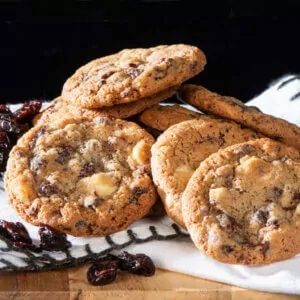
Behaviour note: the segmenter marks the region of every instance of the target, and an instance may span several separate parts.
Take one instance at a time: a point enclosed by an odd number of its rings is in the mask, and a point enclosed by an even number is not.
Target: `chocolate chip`
[[[144,188],[138,187],[136,187],[132,189],[132,194],[133,194],[130,198],[129,196],[129,201],[130,203],[139,204],[139,198],[140,196],[148,191],[148,188],[142,187]]]
[[[216,216],[216,217],[219,222],[220,227],[223,229],[228,230],[232,230],[233,224],[233,219],[229,216],[225,214],[220,214]]]
[[[279,199],[283,192],[283,190],[282,189],[277,187],[273,187],[270,194],[266,200],[268,202],[272,202]]]
[[[64,146],[62,147],[57,149],[58,156],[56,157],[55,161],[61,164],[65,164],[70,158],[71,154],[71,150],[68,146]]]
[[[227,245],[222,245],[220,248],[222,252],[226,255],[227,255],[233,251],[233,248],[231,246]]]
[[[154,71],[153,75],[155,80],[159,80],[165,78],[168,72],[168,69],[161,69],[157,67],[154,70]]]
[[[189,65],[189,67],[190,71],[194,73],[196,71],[198,64],[198,63],[196,60],[194,63]]]
[[[39,169],[44,168],[47,166],[48,162],[47,160],[40,158],[36,157],[38,158],[36,158],[31,161],[31,169],[35,172],[37,172]]]
[[[127,74],[133,79],[137,78],[143,71],[142,69],[135,69],[127,71]]]
[[[293,197],[293,201],[300,202],[300,191],[298,191],[294,193]]]
[[[246,155],[256,150],[257,149],[253,146],[249,144],[246,144],[242,145],[237,148],[237,152],[236,153],[238,156],[238,158],[242,158],[241,157]]]
[[[280,221],[275,219],[271,219],[267,221],[266,225],[270,227],[278,228],[280,226],[279,222]]]
[[[267,220],[267,216],[266,212],[261,209],[257,211],[256,211],[253,216],[253,218],[257,223],[262,224],[266,224]]]
[[[272,139],[277,141],[280,140],[280,136],[276,135],[274,135],[270,137],[272,138]]]
[[[93,175],[95,173],[96,169],[95,165],[92,163],[86,163],[80,171],[79,176],[80,177],[87,177]]]
[[[84,231],[89,231],[87,232],[92,233],[93,231],[91,227],[83,220],[78,221],[75,225],[75,227],[77,230]]]
[[[101,198],[97,198],[92,204],[88,206],[90,208],[94,210],[99,206],[104,203],[104,199]]]
[[[50,196],[56,193],[57,192],[57,188],[47,180],[45,180],[40,184],[39,189],[39,193],[43,195],[44,196]]]
[[[47,128],[48,127],[44,126],[42,127],[35,133],[33,138],[29,144],[29,148],[32,150],[35,146],[37,139],[44,134],[45,134]]]
[[[266,242],[262,244],[262,249],[261,250],[264,257],[265,257],[267,252],[270,248],[270,243],[268,242]]]

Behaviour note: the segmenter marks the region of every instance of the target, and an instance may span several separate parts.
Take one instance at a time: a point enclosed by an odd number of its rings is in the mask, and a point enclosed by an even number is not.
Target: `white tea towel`
[[[154,261],[157,267],[188,274],[203,278],[257,290],[282,293],[300,294],[300,255],[288,260],[259,267],[252,267],[224,264],[207,257],[196,249],[185,231],[175,224],[167,216],[159,219],[143,219],[133,224],[125,231],[113,234],[104,238],[76,238],[68,236],[73,246],[69,251],[53,253],[47,252],[37,254],[12,247],[9,243],[0,240],[0,269],[9,270],[37,270],[63,268],[94,261],[98,256],[111,251],[118,252],[125,248],[128,252],[148,254]],[[256,98],[248,102],[249,105],[254,105],[260,108],[263,112],[277,116],[300,125],[300,81],[299,76],[290,75],[279,80]],[[7,204],[7,198],[3,189],[3,183],[0,183],[0,218],[9,221],[19,221],[25,224],[35,242],[38,243],[37,228],[22,221],[11,207]]]

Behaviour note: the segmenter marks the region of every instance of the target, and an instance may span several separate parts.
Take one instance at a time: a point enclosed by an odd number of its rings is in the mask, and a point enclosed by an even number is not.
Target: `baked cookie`
[[[64,102],[61,97],[59,97],[52,101],[50,105],[42,110],[32,121],[34,125],[52,123],[53,121],[61,119],[66,117],[72,117],[77,119],[90,120],[96,117],[105,116],[111,116],[115,118],[124,119],[128,118],[141,112],[147,108],[160,102],[174,95],[178,86],[174,86],[176,87],[171,87],[154,95],[141,99],[135,102],[116,105],[112,107],[104,107],[100,109],[86,109],[78,107],[73,105],[69,105]]]
[[[171,127],[161,134],[152,148],[152,154],[151,163],[153,179],[158,189],[158,192],[163,202],[168,215],[177,223],[183,227],[185,227],[181,211],[181,197],[190,178],[201,162],[211,154],[222,148],[238,143],[244,142],[252,139],[256,139],[261,136],[249,129],[244,129],[237,123],[227,120],[212,119],[205,115],[201,119],[182,122]]]
[[[171,126],[179,123],[185,121],[199,118],[203,117],[203,115],[185,108],[179,105],[155,105],[147,109],[139,115],[139,121],[149,127],[163,132],[164,131]]]
[[[192,85],[188,84],[181,87],[178,94],[180,99],[198,108],[204,112],[219,115],[219,116],[233,120],[253,129],[273,139],[294,147],[300,149],[300,128],[296,125],[276,117],[262,113],[257,107],[249,107],[240,101],[232,97],[222,96],[216,93],[210,91],[201,86]]]
[[[105,235],[122,230],[135,221],[146,215],[156,200],[156,191],[151,178],[150,159],[151,153],[150,149],[154,141],[151,135],[134,123],[105,117],[100,117],[91,122],[84,122],[80,120],[64,119],[55,124],[34,127],[21,138],[10,154],[5,175],[5,186],[11,204],[23,219],[35,225],[47,224],[60,231],[76,236]]]
[[[131,102],[152,95],[172,86],[178,85],[199,73],[203,69],[206,62],[205,56],[201,50],[196,47],[180,44],[178,45],[164,46],[160,46],[147,49],[126,49],[116,54],[100,58],[92,61],[77,70],[66,82],[63,87],[62,96],[64,100],[71,104],[87,108],[96,108]]]
[[[300,153],[295,149],[270,139],[261,139],[235,145],[221,150],[203,161],[190,180],[182,198],[184,220],[192,239],[197,247],[207,255],[222,262],[236,264],[257,265],[270,263],[292,257],[300,252]]]

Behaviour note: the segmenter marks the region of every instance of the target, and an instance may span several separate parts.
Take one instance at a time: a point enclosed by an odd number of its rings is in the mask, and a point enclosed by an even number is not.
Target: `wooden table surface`
[[[151,277],[146,277],[131,275],[127,273],[119,273],[116,282],[106,286],[100,287],[96,287],[89,285],[86,279],[86,274],[87,266],[66,270],[35,273],[20,273],[0,272],[0,300],[5,299],[43,299],[60,300],[71,299],[75,300],[84,299],[120,299],[143,299],[147,300],[174,299],[230,299],[235,300],[256,299],[285,300],[300,299],[300,296],[265,293],[244,289],[201,279],[186,275],[164,270],[158,269],[155,276]]]

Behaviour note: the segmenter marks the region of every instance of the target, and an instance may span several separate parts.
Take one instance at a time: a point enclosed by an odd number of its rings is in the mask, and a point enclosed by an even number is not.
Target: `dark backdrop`
[[[208,63],[204,72],[190,81],[198,82],[215,91],[247,100],[259,93],[273,80],[285,74],[300,71],[300,49],[299,42],[300,16],[299,12],[300,1],[281,1],[279,5],[274,1],[205,1],[96,1],[60,1],[58,5],[45,1],[34,2],[18,1],[0,1],[0,24],[1,44],[0,48],[1,66],[1,103],[24,101],[33,98],[42,98],[51,99],[60,94],[63,83],[78,67],[92,59],[118,51],[126,47],[147,47],[161,44],[186,43],[198,46],[207,54]]]

